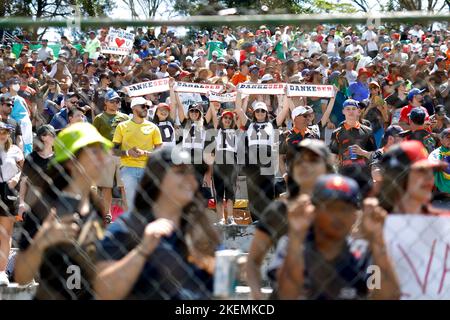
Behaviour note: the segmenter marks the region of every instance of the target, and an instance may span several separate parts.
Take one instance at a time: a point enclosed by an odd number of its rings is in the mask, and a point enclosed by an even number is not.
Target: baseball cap
[[[256,111],[257,109],[261,109],[266,111],[267,112],[268,110],[267,105],[263,102],[259,101],[259,102],[254,103],[253,110]]]
[[[334,200],[338,200],[346,202],[358,208],[360,206],[361,196],[360,188],[355,180],[338,174],[329,174],[320,176],[315,185],[312,196],[312,200],[313,204],[317,204],[324,201]]]
[[[417,124],[423,124],[425,120],[426,116],[426,115],[425,111],[421,108],[419,107],[415,107],[417,108],[413,108],[409,114],[409,119],[413,122]]]
[[[403,133],[403,128],[398,125],[392,125],[387,128],[386,129],[383,136],[384,141],[385,139],[386,141],[389,136],[394,136],[392,137],[398,136],[402,131]]]
[[[148,105],[148,101],[145,98],[141,97],[136,97],[131,100],[131,106],[129,107],[133,108],[134,106],[141,105]]]
[[[47,124],[39,127],[36,132],[36,135],[39,137],[49,134],[54,135],[52,136],[56,137],[56,132],[53,126]]]
[[[9,86],[15,84],[20,84],[20,80],[18,78],[14,77],[15,78],[12,78],[7,81],[7,85]]]
[[[105,99],[108,101],[110,101],[116,99],[120,99],[120,97],[116,91],[114,90],[108,90],[105,95]]]
[[[190,104],[188,108],[188,111],[193,110],[199,110],[202,114],[203,112],[203,108],[201,107],[202,106],[196,103],[192,103],[194,104]]]
[[[262,78],[261,77],[261,81],[270,81],[274,79],[272,75],[270,74],[264,74]]]
[[[441,139],[446,137],[446,136],[450,135],[450,128],[448,128],[444,129],[440,134],[440,137]]]
[[[168,67],[176,69],[179,69],[179,65],[176,63],[172,63],[174,62],[170,63],[169,62]]]
[[[332,158],[330,150],[327,146],[324,141],[316,139],[310,139],[308,138],[301,141],[297,144],[297,148],[300,150],[301,149],[307,149],[313,152],[330,163],[331,163]]]
[[[313,113],[313,109],[311,107],[307,106],[298,106],[292,110],[292,119],[294,120],[296,117],[301,115]]]
[[[184,59],[187,61],[188,60],[193,61],[193,58],[190,56],[188,56]]]
[[[218,58],[217,61],[218,64],[226,65],[228,64],[225,58]]]
[[[5,123],[4,122],[0,122],[0,130],[6,130],[10,131],[14,128],[12,126]]]
[[[141,40],[140,45],[140,46],[147,45],[149,44],[147,40]]]
[[[165,108],[169,110],[170,112],[170,105],[166,103],[160,103],[156,106],[157,110],[159,108]]]
[[[62,130],[57,137],[54,144],[54,152],[55,156],[52,163],[61,163],[73,157],[82,148],[95,143],[100,143],[106,150],[110,150],[113,146],[113,143],[101,135],[94,126],[86,122],[79,122],[81,123],[76,123]]]
[[[225,117],[223,116],[228,115],[232,117],[233,119],[234,117],[234,113],[232,111],[228,110],[224,110],[221,115],[221,117]]]
[[[259,67],[257,65],[253,65],[249,67],[249,71],[252,72],[254,70],[258,70],[259,72]]]
[[[347,107],[348,106],[353,106],[359,108],[360,108],[360,105],[358,101],[356,100],[350,99],[346,99],[348,100],[345,100],[343,104],[343,108]]]
[[[213,51],[212,54],[212,56],[218,56],[218,51]]]
[[[161,60],[160,63],[160,65],[166,65],[169,63],[165,60]]]
[[[365,68],[360,68],[358,71],[358,77],[364,74],[369,75],[370,75],[370,72]]]
[[[443,61],[446,61],[447,59],[447,58],[442,56],[438,56],[437,58],[436,56],[435,63],[438,63]]]
[[[409,102],[410,101],[413,99],[414,95],[415,96],[423,93],[425,90],[421,90],[417,88],[414,88],[412,89],[408,92],[407,98]]]
[[[428,153],[421,141],[413,140],[407,140],[409,141],[404,141],[391,147],[383,156],[380,163],[384,170],[398,170],[398,172],[402,172],[402,170],[408,169],[423,168],[444,169],[449,165],[443,161],[430,159],[428,157]]]

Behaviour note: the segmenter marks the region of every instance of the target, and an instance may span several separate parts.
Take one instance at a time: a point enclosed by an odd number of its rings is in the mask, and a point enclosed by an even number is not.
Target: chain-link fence
[[[401,29],[368,23],[361,31],[346,26],[343,17],[334,17],[341,25],[323,25],[314,17],[301,17],[305,23],[316,27],[314,32],[293,27],[212,28],[219,22],[209,18],[192,18],[192,25],[211,23],[210,30],[198,30],[195,38],[181,40],[172,30],[144,31],[107,28],[87,33],[87,39],[76,46],[63,38],[56,52],[45,43],[34,49],[27,44],[5,43],[1,50],[0,143],[0,298],[5,299],[192,299],[395,299],[448,298],[446,276],[449,173],[448,63],[450,32],[444,25],[434,31],[432,25],[404,24]],[[448,15],[432,16],[414,14],[382,17],[380,21],[448,21]],[[267,22],[298,22],[299,17],[267,17]],[[227,17],[227,25],[247,25],[240,17]],[[250,17],[247,26],[259,25],[260,17]],[[356,17],[354,22],[367,22],[368,16]],[[148,23],[133,21],[126,26]],[[11,23],[1,19],[0,26]]]

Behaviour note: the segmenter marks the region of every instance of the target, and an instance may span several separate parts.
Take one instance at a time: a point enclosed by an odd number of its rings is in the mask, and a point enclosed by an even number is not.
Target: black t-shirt
[[[411,131],[409,130],[405,135],[405,139],[408,140],[416,140],[422,142],[422,143],[430,154],[437,146],[437,140],[434,136],[433,134],[426,130],[422,129],[419,130]]]
[[[95,263],[96,253],[95,240],[100,238],[101,236],[103,222],[98,211],[91,205],[90,212],[87,216],[81,217],[81,229],[80,234],[89,234],[90,236],[82,243],[78,242],[75,244],[61,244],[55,245],[49,248],[44,252],[41,267],[40,265],[38,281],[39,285],[36,297],[38,299],[46,299],[89,300],[94,298],[94,291],[92,286],[92,282],[95,276]],[[31,213],[27,214],[24,219],[22,236],[19,242],[19,247],[20,251],[25,251],[30,245],[31,239],[33,239],[52,208],[57,207],[58,199],[52,199],[45,195],[32,208]],[[81,286],[69,286],[72,284],[71,277],[74,273],[73,266],[79,267],[81,279]]]
[[[371,264],[372,258],[367,241],[348,237],[346,242],[340,254],[331,261],[325,259],[315,246],[314,233],[312,228],[304,243],[304,260],[305,266],[304,273],[305,277],[304,284],[305,295],[307,300],[347,300],[366,299],[368,295],[367,280],[368,276],[367,269]],[[288,241],[288,237],[286,236],[280,239],[274,258],[268,270],[268,276],[272,280],[276,291],[277,285],[275,276],[277,271],[282,265],[286,256]]]
[[[353,163],[357,163],[366,164],[368,160],[360,155],[356,156],[356,159],[351,159],[349,149],[350,145],[359,145],[363,149],[367,151],[376,151],[376,146],[375,141],[371,129],[365,125],[359,124],[355,127],[349,128],[344,122],[344,124],[334,131],[333,131],[331,139],[330,148],[331,152],[338,155],[342,165],[348,165]]]
[[[47,158],[42,158],[37,151],[34,151],[26,157],[23,168],[22,173],[23,176],[26,176],[31,184],[36,185],[40,184],[42,177],[50,162],[54,156]]]
[[[264,210],[257,223],[256,228],[261,231],[265,233],[270,237],[272,241],[275,246],[281,237],[287,234],[288,229],[287,212],[287,207],[285,201],[275,200]]]
[[[303,132],[297,131],[299,130],[292,129],[284,132],[281,137],[280,140],[280,154],[286,154],[288,150],[288,148],[296,146],[300,142],[305,139],[319,139],[319,137],[317,133],[309,128],[308,128]]]
[[[210,299],[212,292],[212,276],[189,262],[183,234],[175,231],[172,235],[162,238],[159,244],[143,267],[127,298],[131,299],[168,300],[187,300]],[[147,224],[154,220],[152,213],[141,214],[137,212],[131,212],[123,215],[113,224],[109,228],[104,239],[98,243],[98,260],[120,260],[139,244]]]

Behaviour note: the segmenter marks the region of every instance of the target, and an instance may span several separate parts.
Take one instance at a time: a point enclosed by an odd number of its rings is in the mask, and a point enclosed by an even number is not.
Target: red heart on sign
[[[125,40],[124,39],[116,38],[115,41],[118,47],[121,47],[125,42]]]

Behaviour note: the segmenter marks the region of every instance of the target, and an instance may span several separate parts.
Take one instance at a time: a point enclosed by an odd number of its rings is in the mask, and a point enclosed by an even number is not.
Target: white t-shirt
[[[2,181],[0,177],[1,182],[7,182],[16,175],[20,171],[17,165],[18,161],[24,160],[24,155],[20,148],[15,145],[11,145],[8,152],[0,151],[0,156],[2,163],[0,167],[3,179]]]
[[[316,41],[312,42],[311,42],[308,47],[308,54],[310,58],[312,54],[316,53],[321,52],[321,48],[320,44]]]
[[[364,55],[364,49],[359,45],[349,44],[345,49],[345,53],[352,55],[354,55],[358,53],[362,55],[363,53]]]
[[[424,31],[420,29],[418,30],[413,29],[409,31],[409,34],[412,36],[417,36],[420,40],[423,35],[424,35]]]
[[[377,51],[378,49],[377,43],[375,42],[379,39],[378,38],[375,32],[371,30],[367,30],[362,34],[362,38],[360,39],[368,41],[367,45],[368,51]]]

